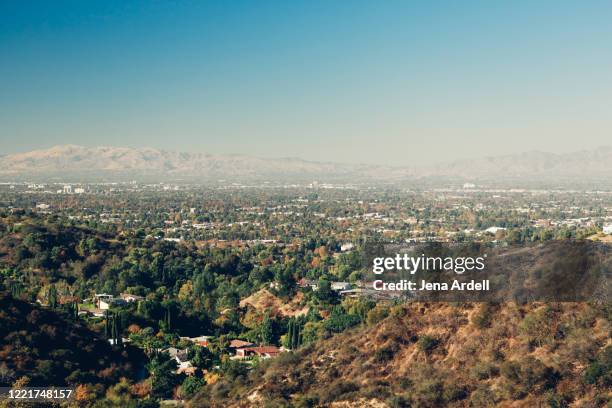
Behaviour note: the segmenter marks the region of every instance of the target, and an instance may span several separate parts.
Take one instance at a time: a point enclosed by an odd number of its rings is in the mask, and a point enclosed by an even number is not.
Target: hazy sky
[[[330,1],[138,1],[48,1],[4,0],[0,2],[0,154],[70,143],[87,145],[148,146],[175,150],[220,153],[246,153],[265,157],[294,156],[317,160],[406,164],[537,150],[564,152],[612,144],[612,1]]]

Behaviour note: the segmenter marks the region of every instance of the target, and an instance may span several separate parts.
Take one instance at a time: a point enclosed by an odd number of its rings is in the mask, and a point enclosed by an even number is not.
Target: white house
[[[608,224],[603,226],[603,233],[608,235],[612,235],[612,224]]]
[[[103,310],[107,310],[111,308],[113,306],[119,306],[128,303],[122,299],[116,298],[114,298],[110,300],[100,300],[99,303],[99,309]]]
[[[331,289],[335,291],[341,291],[348,290],[352,287],[351,286],[349,282],[332,282],[331,285]]]
[[[120,296],[120,298],[129,303],[139,301],[144,299],[144,297],[136,295],[125,293],[121,293]]]
[[[495,227],[490,227],[485,230],[486,232],[491,234],[495,234],[499,231],[503,231],[507,229],[503,227],[499,227],[493,226]]]
[[[113,298],[113,295],[109,294],[101,293],[103,294],[95,294],[94,297],[94,304],[100,309],[102,309],[101,304],[101,302],[105,302],[107,304],[111,302]]]
[[[127,303],[125,299],[119,298],[114,298],[114,296],[109,294],[96,294],[94,297],[95,303],[98,309],[104,310],[108,310],[113,306],[123,305],[123,304]]]
[[[204,336],[190,337],[180,337],[181,340],[186,340],[191,342],[192,343],[202,347],[208,347],[210,339],[212,338],[212,336],[202,335]]]
[[[179,369],[184,369],[192,366],[192,365],[188,358],[188,354],[187,350],[182,350],[174,347],[170,347],[164,350],[164,351],[168,353],[170,357],[174,359],[177,363]]]
[[[341,252],[346,252],[352,250],[354,248],[354,244],[349,242],[350,243],[345,243],[341,245]]]
[[[113,301],[101,300],[99,302],[99,309],[103,310],[107,310],[110,309],[112,302]]]
[[[318,281],[303,278],[298,281],[298,286],[302,288],[305,288],[310,287],[312,291],[317,291],[318,289]]]

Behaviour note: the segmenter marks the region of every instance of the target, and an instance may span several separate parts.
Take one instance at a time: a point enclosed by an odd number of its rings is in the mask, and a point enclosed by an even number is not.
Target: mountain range
[[[602,147],[598,149],[559,154],[534,151],[518,154],[489,157],[420,166],[393,166],[309,161],[297,158],[261,158],[244,155],[222,155],[168,151],[152,148],[107,147],[88,147],[73,145],[63,145],[45,149],[0,156],[0,180],[38,179],[121,180],[127,179],[190,180],[240,180],[273,179],[277,180],[364,181],[403,181],[447,179],[469,181],[489,181],[554,182],[573,181],[604,182],[612,180],[612,147]]]

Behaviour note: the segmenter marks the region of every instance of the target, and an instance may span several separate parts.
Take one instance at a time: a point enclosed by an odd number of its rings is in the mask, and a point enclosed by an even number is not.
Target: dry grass
[[[252,376],[251,383],[244,388],[242,399],[257,392],[262,403],[255,406],[277,406],[272,404],[308,404],[300,406],[367,406],[364,401],[381,406],[399,406],[407,401],[417,407],[456,406],[529,406],[574,404],[587,400],[604,400],[610,396],[610,389],[606,385],[585,383],[584,374],[591,361],[610,343],[610,321],[604,310],[584,303],[532,304],[520,305],[512,303],[498,305],[433,303],[429,304],[413,303],[405,306],[374,326],[357,328],[306,347],[289,360],[272,361],[264,375]],[[220,400],[221,405],[232,406],[232,401]],[[481,313],[489,315],[486,319],[475,319]]]

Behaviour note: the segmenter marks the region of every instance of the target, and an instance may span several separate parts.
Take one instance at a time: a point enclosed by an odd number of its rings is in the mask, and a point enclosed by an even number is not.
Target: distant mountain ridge
[[[612,147],[561,154],[532,151],[526,153],[449,162],[418,167],[399,167],[364,164],[353,164],[311,161],[295,158],[261,158],[244,155],[221,155],[167,151],[153,148],[102,147],[88,147],[73,145],[63,145],[46,149],[0,156],[0,177],[4,179],[35,177],[68,177],[84,179],[95,178],[116,179],[145,177],[153,179],[161,178],[208,180],[213,179],[242,180],[256,179],[335,180],[385,180],[389,181],[444,178],[471,180],[515,179],[520,180],[612,180]]]
[[[337,178],[350,177],[357,174],[382,177],[394,171],[391,167],[382,166],[345,164],[309,161],[296,158],[283,158],[269,159],[243,155],[216,155],[204,153],[175,152],[151,148],[104,147],[88,147],[73,145],[63,145],[46,149],[8,155],[0,158],[0,176],[11,177],[23,177],[41,175],[55,176],[80,174],[86,176],[95,174],[108,177],[136,177],[141,176],[158,177],[220,179],[287,178],[299,178],[326,177]]]
[[[612,176],[612,147],[605,146],[594,150],[584,150],[570,153],[558,154],[536,151],[527,152],[518,154],[498,156],[476,159],[462,160],[431,166],[428,170],[437,175],[452,174],[468,178],[482,178],[488,175],[497,176],[526,177],[584,177],[588,178]]]

